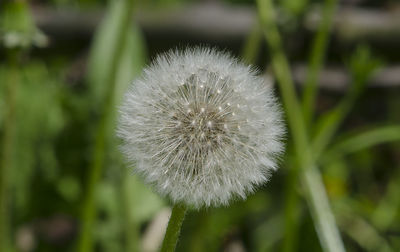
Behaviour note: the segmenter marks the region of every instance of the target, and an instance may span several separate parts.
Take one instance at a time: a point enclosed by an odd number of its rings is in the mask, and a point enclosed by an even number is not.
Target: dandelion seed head
[[[124,98],[120,111],[118,134],[124,142],[122,148],[128,159],[136,164],[135,171],[139,174],[161,194],[170,198],[174,203],[183,202],[196,208],[228,204],[231,199],[236,197],[245,198],[258,185],[265,183],[268,179],[272,170],[277,168],[276,160],[283,151],[282,141],[284,130],[280,108],[271,86],[266,84],[263,78],[258,76],[256,71],[234,59],[230,55],[206,48],[195,48],[182,51],[174,51],[158,56],[152,64],[144,70],[142,76],[134,82]]]

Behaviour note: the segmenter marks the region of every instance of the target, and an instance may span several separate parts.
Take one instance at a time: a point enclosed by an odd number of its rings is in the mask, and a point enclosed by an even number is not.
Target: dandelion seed
[[[175,203],[184,203],[197,208],[211,206],[227,205],[234,197],[245,198],[247,194],[253,192],[255,187],[266,182],[272,170],[277,168],[276,160],[282,152],[284,131],[280,108],[270,86],[253,70],[226,54],[208,48],[195,48],[181,52],[175,51],[159,56],[154,63],[145,69],[141,77],[135,81],[126,95],[120,110],[118,134],[123,141],[123,150],[129,160],[136,163],[135,171],[139,174],[161,194],[168,197]]]

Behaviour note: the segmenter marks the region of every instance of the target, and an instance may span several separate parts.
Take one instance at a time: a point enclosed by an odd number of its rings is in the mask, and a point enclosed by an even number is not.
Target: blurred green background
[[[229,51],[243,60],[272,75],[271,54],[259,23],[256,3],[250,0],[136,0],[131,7],[123,0],[46,0],[18,1],[2,0],[0,4],[0,200],[1,209],[0,251],[75,251],[87,205],[89,188],[93,185],[93,207],[97,209],[93,225],[89,225],[95,251],[158,251],[170,210],[168,200],[158,196],[129,170],[119,151],[114,131],[117,107],[123,91],[156,54],[175,48],[184,48],[189,45],[208,45]],[[345,246],[348,251],[400,251],[400,2],[393,0],[350,0],[344,1],[276,0],[277,23],[283,40],[282,44],[290,63],[298,95],[303,95],[305,83],[312,82],[313,70],[318,91],[315,102],[310,102],[314,116],[305,117],[308,135],[316,141],[317,163]],[[286,153],[270,182],[244,201],[236,201],[228,207],[189,212],[184,223],[177,251],[323,251],[304,194],[304,188],[294,167],[298,166],[290,133]]]

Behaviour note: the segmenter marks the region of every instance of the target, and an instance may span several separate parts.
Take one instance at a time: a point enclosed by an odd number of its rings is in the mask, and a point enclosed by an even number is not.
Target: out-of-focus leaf
[[[118,242],[120,237],[123,230],[121,223],[124,223],[125,220],[123,220],[121,208],[121,198],[117,188],[114,184],[104,181],[98,185],[97,192],[96,196],[99,210],[103,214],[104,218],[98,221],[96,227],[94,234],[99,242],[102,250],[107,251],[114,251],[118,252],[123,250],[120,242]]]
[[[123,187],[115,181],[109,180],[104,181],[98,186],[97,195],[98,208],[104,217],[96,223],[96,227],[95,234],[101,247],[106,251],[124,251],[122,244],[119,242],[126,227],[136,228],[138,233],[141,224],[151,219],[165,204],[163,200],[157,195],[151,191],[149,187],[145,185],[135,176],[130,174],[120,179],[127,181],[122,182]],[[137,239],[134,237],[129,237],[129,239]]]
[[[102,183],[102,187],[99,193],[99,210],[107,216],[97,223],[95,232],[102,251],[123,251],[125,246],[121,246],[120,240],[124,233],[138,233],[142,222],[152,217],[155,212],[161,208],[163,202],[145,186],[130,174],[126,176],[127,168],[123,166],[115,138],[114,127],[107,127],[111,130],[108,133],[107,156],[105,166],[107,174],[120,174],[113,179],[109,177]],[[95,35],[90,55],[88,69],[88,80],[90,87],[91,100],[93,108],[103,108],[109,92],[111,83],[107,83],[112,75],[112,64],[117,50],[116,46],[123,44],[121,57],[117,63],[117,71],[115,76],[114,93],[112,99],[111,110],[112,116],[108,123],[114,124],[117,107],[120,103],[124,92],[141,70],[145,61],[145,46],[140,32],[137,27],[130,26],[130,30],[122,36],[125,41],[118,41],[118,33],[123,25],[122,18],[125,14],[127,1],[111,1],[108,14],[99,27]],[[138,237],[130,237],[125,239],[126,245],[125,250],[130,250],[137,245]]]
[[[364,89],[368,80],[377,69],[382,65],[381,60],[372,57],[371,53],[368,47],[364,45],[357,47],[357,48],[348,61],[348,66],[353,80],[348,92],[347,92],[345,96],[336,107],[321,117],[316,124],[315,135],[313,142],[314,157],[317,159],[331,141],[336,132],[343,121],[352,108],[356,100]]]
[[[258,217],[263,213],[265,213],[270,205],[270,197],[264,192],[261,191],[253,195],[250,195],[245,201],[239,200],[236,202],[232,202],[229,207],[205,209],[198,212],[194,212],[192,218],[190,216],[186,219],[192,219],[193,223],[187,223],[194,226],[190,229],[194,231],[194,235],[189,236],[185,239],[184,233],[180,244],[178,244],[178,248],[181,246],[182,251],[219,251],[224,244],[223,243],[224,239],[233,232],[239,230],[243,226],[254,220],[255,223],[259,221]]]
[[[343,101],[338,106],[327,113],[320,118],[316,124],[315,135],[313,142],[313,148],[315,151],[314,156],[317,160],[320,154],[321,154],[328,144],[342,121],[350,108],[348,107],[350,106],[349,102]]]
[[[47,38],[35,25],[31,14],[27,2],[23,1],[6,1],[6,3],[2,4],[2,7],[0,15],[0,40],[6,48],[27,48],[33,45],[41,47],[47,45]]]
[[[284,9],[285,10],[292,15],[296,16],[300,15],[305,12],[307,5],[308,7],[309,0],[283,0],[282,2],[281,0],[281,5]]]
[[[391,126],[386,126],[378,128],[367,130],[360,133],[356,133],[351,136],[347,137],[330,148],[324,155],[322,159],[324,163],[342,156],[364,149],[369,148],[376,145],[396,141],[400,141],[400,125],[393,125]]]
[[[119,22],[119,17],[124,7],[123,1],[112,1],[111,4],[109,13],[101,24],[96,33],[94,38],[94,42],[91,49],[88,67],[88,79],[91,89],[92,97],[95,107],[102,107],[98,105],[103,103],[107,94],[107,85],[110,83],[105,83],[106,76],[110,75],[112,54],[117,43],[116,38]],[[125,47],[123,50],[122,59],[119,64],[116,80],[116,87],[115,98],[116,105],[120,101],[123,92],[129,84],[131,84],[133,79],[141,70],[144,64],[146,50],[144,44],[143,39],[140,32],[136,26],[132,26],[132,32],[126,35]]]
[[[39,62],[34,62],[20,69],[19,73],[21,77],[16,99],[16,150],[14,158],[15,167],[19,169],[12,169],[10,175],[13,182],[12,184],[15,190],[15,203],[21,214],[25,214],[28,210],[26,206],[28,200],[31,196],[32,177],[36,173],[47,182],[55,182],[59,172],[57,159],[55,153],[54,142],[64,125],[64,120],[59,99],[59,84],[57,79],[49,73],[45,65]],[[7,72],[6,66],[3,71]]]
[[[346,196],[348,192],[347,183],[349,175],[349,170],[346,163],[341,159],[336,159],[326,165],[323,169],[324,173],[323,174],[324,180],[327,190],[327,192],[331,199],[334,200]]]
[[[352,76],[354,85],[350,88],[356,92],[360,92],[364,87],[368,80],[383,64],[382,60],[378,58],[373,56],[370,49],[367,45],[362,44],[357,47],[355,51],[347,61],[346,64]]]
[[[276,251],[272,248],[284,237],[284,221],[283,223],[284,218],[281,214],[277,214],[272,216],[266,221],[259,225],[260,226],[255,227],[254,234],[252,237],[255,248],[254,252],[255,251]]]
[[[128,174],[124,179],[126,179],[125,186],[126,184],[126,190],[131,193],[128,195],[131,197],[130,202],[131,206],[130,207],[131,212],[129,214],[130,218],[134,220],[138,223],[142,223],[147,221],[151,219],[159,210],[165,206],[165,202],[156,194],[152,191],[149,186],[144,184],[137,176],[132,174]]]
[[[387,187],[387,191],[385,195],[376,208],[372,215],[372,221],[379,229],[384,230],[388,228],[393,222],[400,211],[400,199],[399,195],[400,191],[400,177],[398,172],[389,183]]]
[[[348,236],[354,240],[366,251],[378,251],[387,252],[396,251],[391,248],[389,243],[379,234],[375,228],[362,218],[350,212],[343,212],[343,210],[338,218],[338,222],[342,229]]]
[[[76,201],[79,197],[81,190],[80,185],[75,177],[69,176],[65,176],[61,177],[57,184],[57,188],[59,192],[63,197],[66,200],[71,203]]]

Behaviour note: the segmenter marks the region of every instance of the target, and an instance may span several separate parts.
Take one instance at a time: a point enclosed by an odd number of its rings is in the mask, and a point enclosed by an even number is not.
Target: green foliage
[[[369,49],[365,45],[357,47],[357,48],[348,61],[348,67],[351,74],[352,80],[350,87],[346,94],[336,107],[319,118],[316,124],[315,135],[313,143],[313,148],[315,151],[314,155],[316,159],[324,150],[352,108],[357,99],[365,88],[368,81],[372,74],[378,70],[381,65],[381,61],[377,58],[373,58]]]
[[[101,248],[106,251],[118,251],[133,250],[138,251],[138,235],[140,224],[148,218],[163,205],[160,199],[152,194],[141,183],[137,183],[135,177],[128,177],[116,147],[114,128],[116,109],[124,93],[134,77],[138,74],[144,65],[145,49],[142,37],[138,28],[130,26],[130,12],[132,5],[131,1],[117,1],[111,3],[109,12],[96,33],[90,54],[88,66],[88,77],[90,100],[91,105],[102,118],[99,122],[100,127],[97,132],[96,141],[106,142],[106,146],[95,144],[93,162],[98,164],[91,167],[91,175],[95,174],[96,178],[89,183],[89,193],[97,187],[99,191],[96,195],[97,203],[91,203],[101,212],[108,217],[94,225],[95,229],[94,235],[97,239]],[[121,173],[117,177],[110,180],[103,180],[98,188],[97,183],[104,166],[106,173]],[[81,248],[87,248],[85,244],[90,242],[84,239],[90,239],[87,233],[82,232]],[[83,216],[84,220],[94,214],[88,204]],[[119,237],[125,233],[131,235],[125,239],[125,246],[121,246]],[[148,201],[139,208],[138,204],[144,195]],[[92,196],[88,195],[87,202]],[[109,153],[105,158],[105,153]]]
[[[119,18],[123,10],[126,6],[120,1],[116,1],[110,5],[110,9],[107,17],[97,31],[91,48],[88,66],[88,82],[90,86],[92,103],[94,107],[100,107],[105,100],[108,88],[107,78],[110,74],[113,54],[117,45],[118,47],[117,35],[121,25]],[[132,80],[141,70],[144,65],[144,60],[146,56],[146,50],[142,36],[137,26],[129,27],[129,31],[125,37],[123,53],[117,68],[115,100],[118,104],[126,88],[131,84]]]
[[[392,125],[390,126],[386,126],[375,128],[361,132],[354,133],[350,136],[346,137],[339,142],[334,145],[325,153],[323,158],[330,160],[343,156],[365,149],[370,148],[376,145],[392,142],[400,141],[400,125]]]
[[[7,1],[4,3],[0,12],[0,40],[6,48],[28,48],[32,45],[41,47],[47,45],[47,39],[36,27],[33,21],[33,19],[29,10],[29,6],[23,1]]]
[[[33,176],[36,172],[43,178],[45,182],[54,183],[59,176],[59,168],[53,143],[65,124],[64,120],[59,97],[60,93],[60,86],[57,82],[54,77],[49,74],[48,70],[44,64],[39,62],[33,63],[21,69],[21,82],[17,98],[17,122],[22,122],[17,124],[17,146],[15,155],[15,166],[19,169],[13,169],[12,176],[14,182],[16,197],[16,203],[18,208],[28,211],[27,204],[28,199],[35,196],[31,194],[29,189],[32,185],[33,180]]]
[[[55,3],[60,9],[66,6],[75,8],[104,7],[109,2],[107,15],[96,31],[89,53],[85,78],[70,84],[68,77],[73,72],[75,59],[82,51],[70,56],[56,47],[30,51],[26,49],[45,44],[46,39],[34,24],[27,4],[22,1],[8,1],[2,4],[0,19],[1,43],[7,46],[0,49],[0,162],[2,172],[6,163],[9,177],[7,193],[8,199],[6,221],[15,251],[21,251],[20,230],[28,230],[33,236],[35,244],[29,251],[74,251],[81,222],[80,218],[88,184],[89,167],[93,167],[93,148],[99,126],[107,112],[104,152],[100,155],[103,169],[94,193],[94,201],[97,212],[91,231],[97,251],[141,251],[140,243],[151,222],[167,204],[136,176],[121,157],[114,131],[117,107],[124,91],[144,67],[148,55],[155,54],[156,48],[147,47],[140,29],[134,24],[130,24],[123,35],[119,33],[125,9],[123,1],[83,0],[52,0],[45,3]],[[319,164],[322,177],[309,180],[324,182],[318,187],[325,189],[339,230],[347,251],[398,251],[400,247],[397,231],[400,227],[400,200],[399,145],[400,139],[399,90],[394,88],[388,91],[368,88],[367,83],[383,65],[373,46],[362,45],[334,49],[337,58],[344,58],[344,62],[334,62],[346,66],[352,81],[344,94],[323,93],[311,108],[315,116],[307,124],[299,125],[296,120],[303,120],[300,103],[293,102],[298,96],[294,89],[287,116],[292,121],[293,129],[287,140],[289,144],[286,157],[281,162],[281,169],[273,175],[269,184],[260,188],[245,201],[238,201],[226,208],[204,209],[198,212],[189,212],[185,221],[177,251],[224,251],[234,245],[250,251],[322,251],[314,224],[316,214],[310,211],[310,193],[300,171],[301,164],[293,151],[298,148],[301,153],[309,152],[311,158],[301,161]],[[274,66],[278,81],[291,84],[289,71],[282,46],[278,31],[269,22],[268,32],[274,43],[270,53],[275,59]],[[256,26],[250,35],[243,51],[244,59],[253,65],[262,58],[262,30]],[[314,73],[317,77],[325,61],[332,63],[329,52],[329,27],[325,26],[325,38],[312,45],[315,53]],[[303,15],[314,1],[285,0],[278,3],[285,14],[289,13],[295,23],[302,24]],[[163,7],[187,2],[179,0],[138,2]],[[320,109],[321,98],[335,99],[332,109]],[[68,217],[66,223],[51,223],[49,219],[60,215]],[[305,142],[296,147],[292,140],[307,131],[295,141]],[[121,58],[114,60],[121,44]],[[232,1],[226,3],[238,2],[254,5],[252,1]],[[72,226],[70,233],[66,232],[63,225]],[[15,95],[14,101],[10,95],[10,86]],[[370,112],[366,104],[377,109]],[[57,240],[53,235],[59,233],[61,238]],[[315,92],[319,83],[315,78]],[[10,118],[10,107],[15,112]],[[10,160],[5,157],[11,152]]]
[[[281,3],[282,7],[291,14],[296,16],[302,14],[306,9],[308,5],[309,1],[310,0],[283,0]]]
[[[351,57],[347,61],[347,65],[353,79],[354,83],[351,87],[352,91],[354,88],[354,92],[359,92],[364,89],[367,80],[371,78],[374,73],[383,65],[382,60],[378,58],[373,56],[370,49],[367,45],[363,44],[357,47]]]

